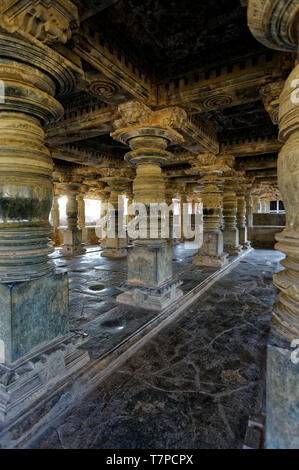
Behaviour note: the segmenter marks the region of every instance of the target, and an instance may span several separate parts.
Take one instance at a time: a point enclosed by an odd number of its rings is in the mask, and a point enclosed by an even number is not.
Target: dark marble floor
[[[71,412],[49,429],[30,446],[34,448],[96,448],[100,449],[139,448],[151,449],[168,448],[242,448],[249,416],[259,408],[263,391],[265,360],[265,350],[272,309],[276,294],[272,281],[272,274],[282,268],[278,265],[282,255],[276,251],[254,250],[238,264],[236,268],[218,281],[177,321],[161,331],[123,366],[109,377],[98,389],[76,405]],[[93,283],[104,282],[104,278],[94,278],[94,270],[90,278],[86,273],[86,288]],[[193,277],[188,269],[185,274],[186,280]],[[81,262],[83,267],[90,262],[83,257]],[[74,276],[72,289],[76,290],[76,280]],[[121,263],[118,270],[124,270]]]
[[[67,270],[69,275],[69,307],[71,326],[73,330],[79,330],[89,335],[89,340],[83,347],[88,349],[91,358],[97,358],[110,349],[114,347],[157,315],[157,312],[116,304],[116,298],[121,292],[120,286],[126,280],[127,264],[126,259],[118,260],[113,260],[102,257],[99,247],[88,247],[85,255],[67,258],[59,256],[59,251],[55,252],[52,256],[59,270]],[[173,252],[173,267],[174,275],[184,282],[181,287],[185,294],[215,271],[215,269],[195,267],[191,265],[195,251],[183,249],[185,245],[181,244],[174,247]]]

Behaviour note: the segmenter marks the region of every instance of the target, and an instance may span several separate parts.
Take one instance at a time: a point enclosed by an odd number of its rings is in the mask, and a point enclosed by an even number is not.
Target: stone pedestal
[[[229,181],[224,187],[223,204],[223,230],[224,250],[231,256],[238,256],[242,251],[242,247],[239,243],[239,231],[237,227],[237,200],[234,185],[231,185]]]
[[[193,261],[193,264],[200,266],[220,267],[228,263],[228,255],[223,252],[223,236],[220,227],[220,221],[222,213],[222,198],[219,188],[214,184],[207,184],[201,193],[203,205],[203,244]]]
[[[128,281],[121,287],[126,291],[117,297],[118,302],[135,306],[138,305],[148,309],[160,311],[184,294],[176,288],[180,285],[180,281],[174,282],[172,278],[172,249],[168,244],[164,243],[149,245],[148,243],[146,246],[135,243],[134,247],[128,249]]]

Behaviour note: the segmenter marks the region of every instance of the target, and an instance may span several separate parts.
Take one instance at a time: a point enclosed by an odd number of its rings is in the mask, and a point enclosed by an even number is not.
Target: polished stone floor
[[[97,247],[88,247],[85,255],[67,258],[59,256],[58,250],[52,256],[59,270],[67,270],[69,275],[69,309],[72,330],[79,330],[89,335],[89,340],[84,346],[89,352],[91,358],[95,359],[117,345],[135,331],[156,316],[158,312],[122,305],[116,303],[116,297],[122,292],[120,288],[122,284],[126,279],[126,259],[118,260],[112,260],[101,256],[101,250]],[[200,282],[217,270],[211,268],[200,268],[192,266],[193,256],[197,251],[185,249],[183,243],[174,247],[173,252],[173,274],[183,282],[181,288],[184,293],[188,292]]]
[[[267,250],[253,250],[228,274],[220,279],[175,322],[161,331],[125,364],[92,393],[78,404],[65,416],[59,420],[32,444],[31,448],[95,448],[99,449],[140,448],[150,449],[227,448],[242,448],[249,416],[260,410],[263,395],[266,343],[276,291],[272,283],[272,274],[282,268],[279,264],[282,255],[278,252]],[[103,321],[109,321],[107,313],[113,309],[113,299],[118,291],[119,276],[125,277],[125,261],[114,263],[115,273],[110,262],[99,263],[91,252],[83,256],[67,261],[71,280],[71,312],[75,325],[87,327],[96,321],[94,307],[89,306],[93,294],[89,292],[89,286],[102,283],[109,292],[97,302],[101,302]],[[188,289],[188,283],[199,282],[193,278],[206,275],[199,269],[196,273],[190,265],[189,255],[180,251],[182,247],[176,247],[174,257],[182,259],[176,272],[182,277]],[[79,301],[82,291],[87,298]],[[58,258],[58,265],[66,261]],[[85,272],[76,273],[80,268]]]

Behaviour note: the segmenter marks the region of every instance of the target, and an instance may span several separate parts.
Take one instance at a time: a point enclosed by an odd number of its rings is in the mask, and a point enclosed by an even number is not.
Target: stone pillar
[[[239,243],[239,231],[237,225],[237,200],[235,182],[231,179],[228,178],[224,184],[223,207],[223,226],[224,230],[223,234],[224,242],[224,249],[229,255],[234,256],[241,254],[242,248]]]
[[[64,183],[59,185],[61,192],[67,196],[66,214],[67,216],[67,229],[63,233],[64,239],[64,243],[61,249],[61,254],[68,256],[78,255],[85,252],[85,247],[82,241],[82,230],[78,226],[78,202],[77,197],[78,197],[81,185],[78,183]]]
[[[246,212],[246,209],[245,188],[244,188],[237,191],[237,226],[239,233],[239,242],[241,246],[245,249],[249,249],[251,245],[247,238]]]
[[[52,209],[51,211],[53,227],[53,231],[52,236],[51,238],[53,242],[55,247],[60,246],[61,244],[61,235],[59,230],[60,222],[60,215],[59,204],[58,202],[59,196],[54,194],[53,201]]]
[[[184,234],[184,225],[183,227],[184,221],[184,208],[185,206],[185,211],[187,211],[188,205],[188,195],[183,193],[180,196],[180,219],[181,231],[181,235],[180,242],[183,243],[186,241],[186,238]]]
[[[126,220],[127,233],[128,243],[130,245],[132,245],[133,240],[129,237],[128,229],[129,229],[131,223],[134,219],[134,214],[131,214],[127,213]],[[129,208],[132,206],[133,202],[133,191],[131,186],[130,184],[130,188],[126,190],[126,195],[128,200],[127,203],[127,207],[129,213]]]
[[[251,195],[247,193],[245,196],[246,204],[246,219],[247,231],[247,235],[249,239],[249,243],[250,242],[252,234],[253,220],[253,203]]]
[[[250,194],[246,194],[245,196],[246,204],[246,220],[247,228],[252,227],[253,225],[253,203],[252,198]]]
[[[125,225],[124,209],[122,193],[123,193],[125,184],[127,184],[128,180],[120,177],[108,177],[104,180],[109,184],[109,190],[110,195],[108,203],[108,215],[107,236],[105,242],[105,248],[101,255],[105,257],[116,259],[127,257],[127,239]]]
[[[175,235],[174,230],[174,205],[173,201],[174,195],[177,189],[176,185],[170,181],[166,183],[165,199],[166,203],[169,208],[171,208],[171,210],[169,210],[169,238],[167,239],[167,243],[171,246],[173,246],[179,243],[179,242]]]
[[[279,154],[277,167],[279,188],[286,211],[286,225],[283,231],[276,235],[276,248],[286,255],[281,264],[285,269],[274,275],[274,284],[280,290],[274,307],[271,333],[268,340],[267,363],[266,410],[266,449],[299,449],[299,443],[299,332],[299,179],[299,102],[298,97],[299,65],[297,65],[288,78],[280,96],[279,115],[279,138],[284,144]],[[249,0],[248,13],[248,24],[255,37],[269,47],[287,51],[298,50],[298,2],[294,0],[287,2],[276,0]]]
[[[203,206],[203,244],[193,261],[193,265],[200,265],[214,267],[220,267],[228,263],[228,256],[223,251],[223,235],[220,229],[222,210],[222,196],[220,191],[216,184],[212,182],[209,184],[205,184],[201,194]]]
[[[111,194],[107,191],[102,193],[101,205],[100,218],[100,227],[97,227],[97,229],[96,233],[99,238],[99,243],[102,248],[106,247],[106,236],[104,235],[104,231],[105,231],[107,227],[108,211],[108,203],[110,195]],[[104,223],[105,218],[106,219],[106,223]]]
[[[76,352],[74,338],[69,329],[68,306],[68,281],[66,273],[57,273],[53,262],[48,255],[53,252],[53,247],[49,245],[51,230],[49,219],[53,196],[52,173],[52,160],[44,142],[43,125],[53,122],[62,116],[63,108],[54,97],[57,92],[64,93],[72,90],[76,81],[72,64],[41,43],[33,42],[4,33],[2,27],[0,35],[0,78],[5,87],[5,96],[0,96],[0,289],[0,420],[9,420],[28,407],[69,374],[86,362],[89,354]]]
[[[143,222],[147,222],[147,229],[128,251],[128,279],[123,288],[125,292],[117,297],[117,301],[123,303],[159,311],[175,301],[183,293],[176,288],[180,282],[174,280],[172,276],[172,248],[161,237],[160,229],[151,239],[150,224],[150,206],[154,203],[163,203],[165,199],[165,185],[160,165],[168,163],[173,156],[166,149],[167,145],[182,142],[182,137],[172,128],[182,112],[185,117],[185,112],[176,108],[153,112],[136,101],[118,106],[122,119],[114,124],[119,129],[110,135],[122,143],[130,144],[131,152],[126,154],[125,159],[136,167],[136,176],[133,184],[134,200],[138,203],[142,203],[144,209]]]
[[[252,197],[252,208],[253,214],[261,212],[260,211],[260,200],[259,195],[258,197],[257,195]]]
[[[77,197],[78,207],[78,227],[83,231],[85,228],[85,205],[84,194],[80,193]]]
[[[84,193],[80,193],[77,197],[78,207],[78,226],[81,231],[82,235],[82,240],[84,243],[88,243],[88,239],[87,230],[85,223],[85,198],[84,200],[85,195]]]

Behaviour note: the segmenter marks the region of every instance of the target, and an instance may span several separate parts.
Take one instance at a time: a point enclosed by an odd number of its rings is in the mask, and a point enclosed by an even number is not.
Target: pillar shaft
[[[113,176],[110,180],[106,180],[110,185],[109,190],[110,194],[108,203],[107,224],[107,236],[105,242],[105,248],[101,255],[110,258],[122,258],[127,256],[126,246],[127,248],[127,240],[125,228],[124,207],[122,193],[124,191],[124,187],[121,183],[121,179],[119,179],[117,186],[117,181],[112,182]]]
[[[4,86],[5,96],[0,96],[0,288],[0,420],[10,419],[30,405],[60,380],[81,366],[81,353],[73,360],[76,342],[69,330],[68,305],[68,288],[67,273],[55,273],[54,265],[48,256],[54,249],[49,244],[51,229],[49,218],[53,198],[52,171],[53,167],[49,152],[45,145],[43,125],[53,122],[62,116],[63,108],[54,97],[58,87],[62,93],[67,89],[71,90],[75,83],[71,63],[65,63],[62,57],[42,44],[31,43],[3,32],[3,27],[0,34],[0,78]]]
[[[214,184],[206,184],[201,194],[203,206],[203,244],[193,262],[196,265],[203,265],[207,266],[220,267],[227,263],[227,256],[223,251],[223,236],[220,229],[222,212],[222,196],[218,187]]]
[[[239,231],[237,225],[237,198],[234,186],[230,183],[226,183],[224,187],[223,204],[223,225],[224,249],[228,254],[232,256],[240,254],[242,248],[239,244]]]
[[[80,184],[76,183],[64,183],[60,185],[61,192],[67,196],[66,212],[67,220],[67,229],[63,233],[64,239],[64,243],[61,249],[62,254],[68,256],[81,254],[85,252],[85,247],[82,241],[82,231],[79,227],[79,222],[78,218],[79,214],[78,197],[80,188]]]
[[[250,243],[247,238],[247,234],[246,213],[246,203],[245,192],[241,191],[240,193],[240,190],[237,194],[237,226],[239,233],[239,242],[242,247],[246,249],[250,247]]]
[[[299,108],[298,99],[299,65],[297,65],[288,78],[279,99],[279,139],[284,144],[279,154],[277,167],[279,188],[286,211],[286,225],[283,231],[275,235],[278,243],[274,247],[286,255],[281,264],[285,269],[274,275],[274,284],[280,290],[274,307],[271,332],[268,341],[267,361],[266,402],[266,449],[299,449],[299,380],[298,357],[299,331]],[[269,47],[286,51],[298,50],[298,1],[292,0],[287,2],[279,0],[249,0],[248,9],[248,24],[254,36]]]

